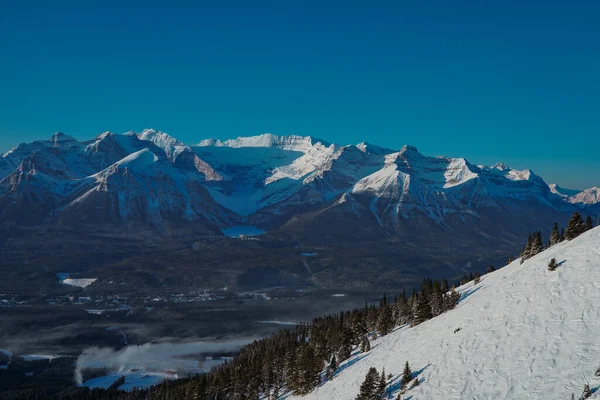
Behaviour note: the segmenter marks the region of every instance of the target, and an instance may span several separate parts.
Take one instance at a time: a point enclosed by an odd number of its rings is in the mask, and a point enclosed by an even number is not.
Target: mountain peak
[[[418,149],[414,146],[406,144],[406,145],[403,146],[400,151],[402,153],[410,152],[414,152],[419,153]]]
[[[158,146],[162,148],[169,146],[184,146],[184,143],[178,140],[164,132],[151,129],[145,129],[137,136],[141,140],[145,140],[154,142]]]
[[[496,163],[492,168],[502,171],[506,171],[512,169],[507,164],[499,162],[500,163]]]
[[[94,138],[96,141],[100,141],[105,139],[114,137],[116,135],[112,132],[110,131],[106,131],[98,135]]]
[[[278,148],[284,150],[307,152],[315,145],[319,143],[327,147],[330,145],[328,142],[308,136],[304,136],[290,135],[280,136],[269,133],[265,133],[257,136],[243,137],[222,141],[218,139],[205,139],[196,145],[202,147],[212,146],[215,147],[224,147],[239,148],[250,147],[273,148]]]
[[[395,151],[390,149],[375,145],[365,141],[358,144],[355,147],[362,151],[362,152],[367,153],[382,155],[394,153]]]
[[[71,145],[78,142],[77,141],[76,139],[62,132],[56,132],[50,137],[49,141],[53,147],[62,147]]]

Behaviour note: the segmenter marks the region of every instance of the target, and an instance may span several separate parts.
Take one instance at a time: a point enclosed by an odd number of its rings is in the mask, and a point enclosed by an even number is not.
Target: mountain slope
[[[354,399],[370,366],[394,375],[393,382],[397,382],[407,360],[422,384],[408,391],[402,398],[423,399],[567,399],[574,393],[579,396],[587,380],[596,392],[600,386],[600,378],[593,376],[600,362],[600,283],[600,228],[596,228],[571,241],[558,244],[521,264],[518,260],[495,272],[483,276],[479,284],[470,283],[460,288],[462,299],[456,308],[415,327],[402,327],[388,335],[374,341],[370,353],[355,355],[341,366],[336,377],[305,397],[289,397],[289,399]],[[560,265],[556,271],[548,271],[547,266],[550,258],[556,258]],[[397,394],[398,384],[391,388]]]

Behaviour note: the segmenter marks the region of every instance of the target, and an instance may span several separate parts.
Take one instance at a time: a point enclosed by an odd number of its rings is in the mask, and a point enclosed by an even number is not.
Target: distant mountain
[[[491,166],[476,165],[463,158],[425,156],[409,144],[396,151],[364,142],[357,145],[340,145],[309,137],[265,135],[228,140],[206,139],[191,147],[163,132],[147,129],[140,133],[117,134],[106,132],[82,143],[63,133],[56,133],[49,139],[22,144],[0,156],[0,227],[11,231],[43,227],[87,234],[100,230],[139,237],[140,232],[155,232],[163,236],[177,238],[198,234],[218,237],[231,232],[269,232],[262,240],[273,240],[310,246],[328,246],[338,259],[336,266],[369,263],[375,268],[398,261],[413,263],[412,276],[442,274],[447,267],[458,273],[470,259],[479,258],[481,263],[494,262],[516,252],[529,231],[550,228],[554,220],[564,224],[574,210],[596,217],[600,212],[599,188],[573,192],[547,183],[530,170],[515,170],[503,164]],[[310,280],[322,284],[331,277],[322,274]],[[399,272],[388,270],[396,280]]]
[[[591,213],[596,214],[600,213],[600,187],[594,187],[583,190],[571,190],[562,188],[555,184],[549,185],[551,192],[559,196],[568,202],[575,205]]]

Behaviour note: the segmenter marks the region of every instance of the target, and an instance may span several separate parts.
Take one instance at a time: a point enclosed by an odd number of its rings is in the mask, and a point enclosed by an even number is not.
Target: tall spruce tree
[[[521,264],[530,257],[532,244],[532,237],[529,233],[527,243],[524,249],[522,250],[521,255]]]
[[[588,215],[585,221],[585,231],[593,229],[593,224],[592,217]]]
[[[379,396],[378,398],[380,398],[384,396],[386,391],[387,385],[387,379],[385,373],[385,368],[383,368],[381,374],[379,378],[377,392]]]
[[[367,352],[371,350],[370,342],[366,334],[362,337],[361,344],[361,351],[362,353]]]
[[[437,316],[441,314],[444,310],[444,301],[442,289],[440,282],[435,281],[433,287],[430,299],[430,306],[431,312],[433,316]]]
[[[355,400],[378,400],[381,398],[378,394],[378,387],[379,375],[375,367],[371,367],[367,373],[363,382],[361,385],[359,393]]]
[[[336,361],[342,362],[350,358],[351,354],[351,347],[349,344],[345,343],[343,344],[342,344],[337,354],[338,356],[338,360]]]
[[[432,317],[431,308],[427,297],[422,292],[417,299],[414,316],[412,325],[415,326],[426,321]]]
[[[377,329],[382,336],[386,335],[393,329],[394,325],[393,311],[391,306],[386,303],[379,308],[379,314],[377,324]]]
[[[332,355],[332,356],[329,364],[326,371],[326,377],[328,380],[332,380],[335,374],[335,372],[337,368],[337,362],[335,354]]]
[[[542,231],[538,231],[533,234],[532,238],[532,242],[530,256],[531,257],[538,254],[542,252],[544,248],[541,232]]]
[[[561,236],[559,231],[558,224],[559,223],[555,222],[551,234],[549,242],[549,246],[552,246],[560,242],[561,240]]]
[[[460,299],[460,294],[456,291],[454,287],[452,287],[451,291],[447,294],[445,295],[444,300],[444,306],[445,310],[450,310],[455,308],[455,307],[458,303]]]
[[[571,240],[575,238],[585,231],[585,224],[581,216],[578,212],[574,212],[568,223],[567,227],[565,231],[565,237],[567,240]]]
[[[411,382],[412,378],[412,371],[408,362],[407,360],[404,368],[402,377],[401,382],[402,387],[406,387],[407,384]]]

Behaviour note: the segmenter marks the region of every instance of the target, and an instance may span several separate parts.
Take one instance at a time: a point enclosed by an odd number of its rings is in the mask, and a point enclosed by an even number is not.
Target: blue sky
[[[600,2],[466,1],[281,1],[160,2],[67,1],[47,2],[0,0],[0,152],[24,141],[45,138],[59,130],[84,140],[106,130],[122,132],[150,127],[163,130],[189,144],[208,137],[226,138],[264,133],[311,135],[342,144],[367,141],[396,149],[407,143],[417,146],[423,154],[463,156],[476,163],[492,164],[501,161],[518,168],[531,168],[547,181],[578,189],[600,184]]]

